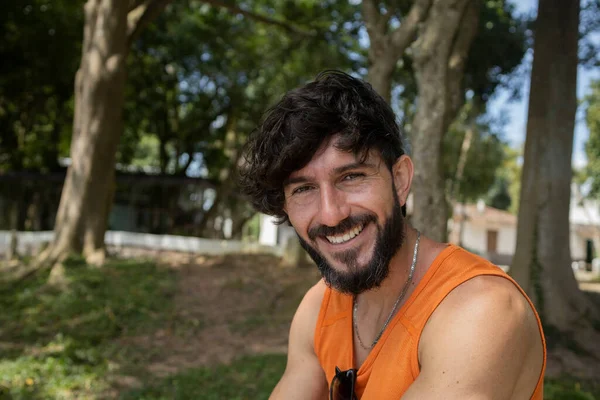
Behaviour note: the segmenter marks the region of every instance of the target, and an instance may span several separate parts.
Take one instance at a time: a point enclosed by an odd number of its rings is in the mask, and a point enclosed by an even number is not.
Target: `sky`
[[[508,101],[509,94],[505,91],[499,91],[494,98],[488,105],[488,109],[494,114],[505,113],[509,120],[505,130],[505,138],[511,146],[516,147],[522,146],[525,140],[528,107],[529,87],[530,83],[529,78],[525,84],[525,89],[519,101]],[[586,161],[584,146],[589,134],[585,121],[584,113],[580,106],[577,113],[573,154],[573,166],[578,167],[585,165]],[[583,98],[589,90],[591,80],[600,79],[600,69],[587,70],[580,67],[578,71],[578,83],[577,94],[579,99]],[[537,11],[537,0],[509,0],[514,4],[519,13],[530,13]]]

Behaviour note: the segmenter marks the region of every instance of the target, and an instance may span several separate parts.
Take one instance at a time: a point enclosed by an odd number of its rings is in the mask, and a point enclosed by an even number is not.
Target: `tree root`
[[[580,326],[571,332],[561,332],[551,329],[547,330],[548,344],[548,359],[547,376],[557,378],[563,376],[570,376],[582,379],[597,379],[597,373],[600,369],[600,332],[596,331],[589,323],[585,326]]]
[[[13,278],[8,280],[8,287],[0,289],[0,291],[4,291],[15,290],[13,289],[27,280],[48,269],[53,270],[58,266],[59,268],[67,257],[66,255],[56,256],[52,250],[52,245],[42,251],[31,264],[20,273]]]

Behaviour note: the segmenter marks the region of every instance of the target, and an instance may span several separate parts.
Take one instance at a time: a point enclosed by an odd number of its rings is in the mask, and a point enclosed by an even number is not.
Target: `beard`
[[[389,274],[389,265],[391,260],[401,246],[404,240],[404,220],[400,203],[395,190],[393,190],[394,204],[391,216],[387,218],[383,226],[377,225],[377,218],[375,214],[369,213],[354,216],[350,216],[342,221],[335,227],[321,225],[310,229],[307,234],[313,242],[317,237],[332,236],[343,233],[357,226],[362,225],[364,229],[368,223],[374,223],[377,227],[377,235],[371,259],[364,265],[359,265],[357,260],[359,255],[359,249],[351,249],[331,255],[334,259],[344,264],[348,267],[347,271],[341,271],[334,268],[321,253],[298,235],[301,245],[310,256],[316,264],[327,285],[342,293],[355,295],[379,287]]]

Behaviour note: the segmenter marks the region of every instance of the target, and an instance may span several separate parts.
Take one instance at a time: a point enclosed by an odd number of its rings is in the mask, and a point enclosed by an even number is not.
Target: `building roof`
[[[468,222],[478,225],[491,225],[489,224],[500,225],[510,227],[516,227],[517,223],[517,217],[509,212],[487,206],[481,201],[476,204],[456,204],[454,208],[453,219],[455,222],[459,222],[466,216]]]

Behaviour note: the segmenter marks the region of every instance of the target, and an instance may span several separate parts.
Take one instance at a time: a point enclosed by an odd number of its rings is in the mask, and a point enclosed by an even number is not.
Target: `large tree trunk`
[[[126,76],[126,60],[131,43],[140,33],[142,28],[160,13],[169,0],[88,0],[85,6],[85,22],[81,64],[75,79],[75,110],[71,148],[71,161],[64,184],[55,224],[55,240],[40,257],[39,261],[53,263],[62,259],[70,253],[82,253],[90,264],[102,264],[105,256],[104,238],[114,190],[114,169],[117,146],[123,130],[122,117]]]
[[[413,124],[413,159],[415,166],[415,173],[413,189],[415,203],[421,206],[415,208],[412,220],[414,226],[435,240],[446,241],[447,233],[448,207],[445,196],[445,187],[441,165],[442,139],[464,102],[463,76],[469,49],[476,34],[479,20],[480,0],[435,0],[432,6],[425,24],[424,30],[414,46],[415,60],[415,68],[418,90],[417,112]]]
[[[113,0],[89,0],[85,6],[85,26],[82,58],[75,85],[75,114],[73,135],[70,154],[72,162],[68,170],[60,202],[55,228],[55,239],[50,252],[51,258],[60,257],[72,252],[81,253],[90,261],[102,262],[104,253],[104,239],[114,179],[114,167],[116,148],[123,129],[122,117],[126,71],[125,66],[127,54],[127,22],[128,2]]]
[[[575,115],[577,106],[576,90],[578,57],[578,31],[580,4],[578,0],[540,0],[535,32],[534,58],[532,71],[525,152],[518,219],[517,244],[511,273],[532,299],[547,328],[552,327],[564,332],[576,328],[583,320],[598,317],[598,310],[591,307],[584,294],[580,292],[571,267],[569,215],[572,173],[571,160],[573,144]]]
[[[576,90],[578,55],[578,26],[580,6],[579,0],[540,0],[535,33],[534,57],[531,82],[527,133],[520,200],[516,249],[511,270],[513,276],[533,300],[543,322],[549,348],[547,376],[563,374],[585,377],[597,376],[600,365],[600,335],[597,330],[600,325],[600,311],[578,287],[571,265],[569,208],[572,172],[571,161],[574,133],[574,122],[577,105]]]

